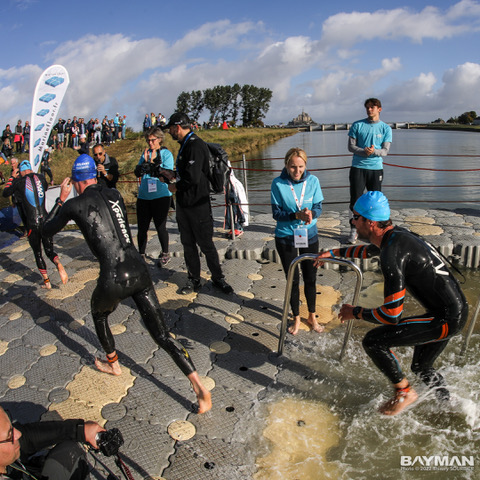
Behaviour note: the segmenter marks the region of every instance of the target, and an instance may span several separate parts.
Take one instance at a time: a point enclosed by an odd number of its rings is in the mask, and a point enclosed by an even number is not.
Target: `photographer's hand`
[[[93,421],[86,421],[84,427],[84,432],[86,441],[96,449],[98,449],[98,446],[96,441],[96,437],[97,433],[105,431],[107,431],[97,423]]]

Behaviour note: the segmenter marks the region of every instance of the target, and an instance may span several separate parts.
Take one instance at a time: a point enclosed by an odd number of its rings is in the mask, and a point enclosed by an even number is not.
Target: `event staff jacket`
[[[35,454],[64,441],[69,440],[86,443],[83,419],[70,419],[72,420],[36,422],[25,424],[20,424],[14,423],[13,426],[22,433],[19,441],[20,445],[20,459],[21,464],[17,461],[8,466],[5,477],[9,478],[31,480],[30,473],[36,476],[38,473],[34,467],[29,465],[29,458]],[[21,471],[26,469],[26,472]]]
[[[347,258],[370,258],[374,256],[380,256],[380,264],[385,281],[384,288],[384,303],[381,307],[370,309],[365,307],[362,311],[362,319],[377,324],[395,325],[400,322],[407,289],[424,307],[428,313],[444,321],[448,319],[460,316],[467,306],[466,300],[456,279],[446,266],[445,262],[433,246],[418,236],[400,227],[394,227],[383,236],[380,248],[372,244],[346,247],[330,251],[336,256]]]
[[[301,226],[306,228],[308,232],[309,244],[316,242],[318,237],[317,224],[317,220],[322,211],[322,202],[324,199],[318,178],[306,170],[300,181],[293,181],[290,177],[285,167],[280,176],[273,180],[271,188],[271,196],[272,214],[277,223],[275,230],[275,236],[283,243],[294,244],[294,232],[295,228]],[[312,222],[306,226],[303,221],[295,219],[295,214],[304,208],[307,208],[312,211]],[[297,199],[302,205],[297,205]]]
[[[191,207],[201,205],[210,201],[210,186],[208,178],[209,162],[209,158],[210,154],[206,143],[191,131],[180,143],[180,149],[176,160],[177,177],[176,186],[177,190],[176,197],[177,203],[182,207]]]

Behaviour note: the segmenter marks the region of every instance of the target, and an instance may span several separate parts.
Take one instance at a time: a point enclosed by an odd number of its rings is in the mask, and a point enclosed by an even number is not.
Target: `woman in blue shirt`
[[[158,178],[152,176],[154,166],[160,165],[163,169],[174,170],[174,159],[172,153],[160,145],[164,139],[164,132],[158,127],[152,127],[145,133],[145,138],[149,146],[142,155],[134,173],[140,179],[140,183],[136,206],[137,212],[138,238],[138,246],[140,254],[145,258],[145,254],[147,242],[147,234],[152,218],[155,225],[162,250],[159,256],[157,265],[161,267],[166,266],[170,260],[169,251],[169,238],[166,223],[171,203],[171,193],[168,189],[168,185]]]
[[[307,158],[306,152],[298,148],[290,148],[285,157],[285,167],[280,176],[273,180],[271,190],[271,200],[273,217],[277,222],[275,233],[275,242],[286,276],[291,263],[298,255],[306,253],[317,253],[319,248],[318,242],[317,219],[322,211],[323,196],[318,178],[306,170]],[[314,331],[321,333],[325,328],[317,322],[315,313],[316,299],[316,277],[317,271],[312,262],[305,261],[300,264],[304,281],[304,291],[307,302],[308,312],[308,322]],[[299,297],[299,274],[297,266],[293,281],[290,303],[294,319],[294,325],[290,327],[288,331],[295,335],[300,328]]]

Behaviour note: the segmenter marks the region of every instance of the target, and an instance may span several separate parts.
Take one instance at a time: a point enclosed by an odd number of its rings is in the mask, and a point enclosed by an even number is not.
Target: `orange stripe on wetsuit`
[[[369,258],[367,251],[367,245],[361,245],[357,246],[353,246],[340,249],[335,249],[331,250],[335,257],[354,258],[360,258],[364,259]]]
[[[391,325],[396,325],[403,311],[403,306],[406,290],[404,289],[400,291],[385,297],[384,303],[381,307],[371,310],[372,317],[380,323]],[[363,316],[365,313],[363,311]]]

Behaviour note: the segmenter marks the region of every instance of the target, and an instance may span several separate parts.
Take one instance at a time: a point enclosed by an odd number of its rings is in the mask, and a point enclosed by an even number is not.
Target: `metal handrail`
[[[460,356],[465,356],[467,350],[471,335],[472,335],[477,318],[480,312],[480,299],[479,297],[474,314],[470,322],[465,338],[464,343],[460,352]]]
[[[295,269],[300,262],[307,260],[315,261],[319,255],[306,253],[295,258],[291,263],[288,271],[284,302],[282,321],[278,346],[278,356],[282,355],[283,351],[283,346],[286,334],[287,320],[290,307],[291,290]],[[345,259],[333,258],[323,258],[322,262],[342,265],[350,267],[356,273],[357,279],[353,300],[353,305],[357,304],[363,280],[363,275],[359,267],[351,261]],[[348,320],[343,344],[339,359],[341,362],[349,339],[350,338],[353,326],[353,320]]]

